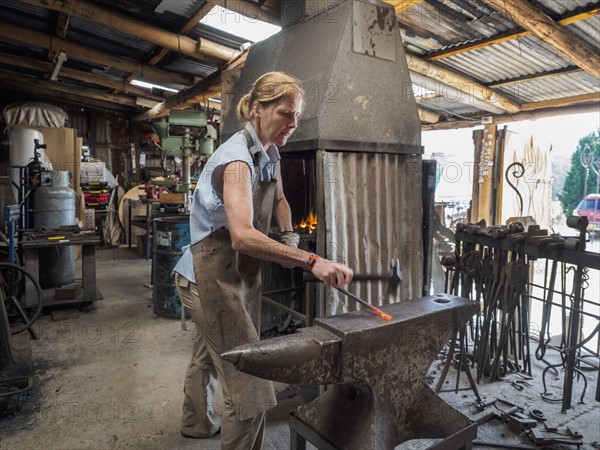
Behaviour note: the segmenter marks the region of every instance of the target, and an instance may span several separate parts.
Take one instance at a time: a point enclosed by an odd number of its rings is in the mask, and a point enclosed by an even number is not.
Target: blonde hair
[[[248,122],[252,119],[252,106],[256,100],[265,107],[272,103],[277,102],[284,98],[293,100],[299,95],[304,97],[301,81],[292,76],[282,72],[268,72],[257,79],[253,84],[249,92],[244,95],[239,102],[236,110],[238,119],[244,124]]]

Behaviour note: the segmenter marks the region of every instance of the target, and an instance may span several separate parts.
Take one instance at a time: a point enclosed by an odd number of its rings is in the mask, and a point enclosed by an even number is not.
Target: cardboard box
[[[183,193],[161,193],[159,196],[159,203],[164,204],[177,204],[177,205],[181,204],[181,205],[185,204],[185,194]]]

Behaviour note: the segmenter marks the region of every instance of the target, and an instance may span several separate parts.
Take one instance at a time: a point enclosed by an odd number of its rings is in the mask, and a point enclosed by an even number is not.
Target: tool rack
[[[587,388],[587,379],[581,366],[596,371],[600,369],[599,348],[591,349],[585,345],[600,331],[600,305],[596,291],[585,296],[590,270],[600,270],[600,254],[585,250],[586,222],[571,217],[568,221],[569,227],[580,229],[579,237],[565,238],[545,233],[520,233],[523,240],[512,239],[505,233],[489,233],[493,227],[470,224],[456,232],[455,254],[451,262],[445,264],[447,269],[447,292],[478,300],[482,305],[481,311],[460,334],[460,360],[466,362],[465,352],[469,352],[467,334],[473,342],[471,367],[477,367],[477,381],[484,374],[489,375],[492,382],[510,370],[531,375],[531,354],[547,365],[542,374],[544,387],[543,400],[562,403],[563,412],[571,408],[574,379],[583,380],[584,386],[581,402]],[[546,391],[546,376],[549,371],[558,372],[559,367],[564,369],[562,399]],[[560,312],[562,319],[561,344],[550,343],[550,318],[553,311]],[[533,260],[544,265],[544,280],[541,285],[531,278],[530,264]],[[588,336],[581,336],[581,320],[585,317],[598,324]],[[542,316],[539,322],[531,318],[532,302],[541,302]],[[521,268],[522,280],[511,286],[510,274],[517,265]],[[560,356],[560,363],[554,364],[546,360],[546,350],[551,350]],[[596,388],[596,401],[600,401],[600,380]],[[533,345],[538,346],[534,353],[530,350]],[[454,355],[449,353],[448,360],[454,359]],[[532,326],[540,322],[539,330]],[[470,370],[466,375],[471,378]]]

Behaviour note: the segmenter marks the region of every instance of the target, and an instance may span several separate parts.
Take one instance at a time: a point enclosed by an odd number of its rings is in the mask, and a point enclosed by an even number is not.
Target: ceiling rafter
[[[19,0],[28,4],[53,10],[80,17],[92,22],[151,42],[158,46],[170,49],[205,62],[219,63],[228,61],[236,56],[240,52],[226,46],[204,39],[199,41],[156,27],[126,16],[97,6],[83,0]]]
[[[165,98],[152,94],[149,90],[105,77],[68,68],[63,67],[60,73],[61,77],[94,84],[115,90],[116,92],[130,94],[160,102]],[[41,72],[46,72],[52,68],[52,64],[27,58],[0,53],[0,63],[18,67],[32,69]]]
[[[502,94],[487,87],[470,78],[448,69],[425,60],[413,54],[406,52],[406,56],[409,70],[431,78],[443,84],[451,86],[483,102],[512,113],[520,111],[520,105]]]
[[[187,85],[193,84],[195,77],[165,71],[160,69],[123,58],[117,57],[86,47],[82,46],[45,34],[10,24],[6,22],[0,21],[0,37],[12,40],[18,40],[47,50],[62,51],[71,57],[94,63],[116,68],[120,70],[152,79],[156,81],[176,84]]]
[[[562,54],[572,62],[596,77],[600,78],[600,56],[591,49],[577,36],[557,23],[545,13],[535,7],[525,0],[481,0],[500,13],[527,30],[547,44]]]
[[[124,105],[131,107],[137,107],[136,98],[112,94],[88,88],[76,87],[66,85],[59,83],[55,83],[30,77],[22,76],[17,79],[9,73],[0,73],[0,82],[12,85],[17,84],[35,92],[40,92],[51,91],[59,93],[69,94],[74,96],[81,97]]]
[[[598,103],[574,105],[534,110],[532,111],[524,111],[514,114],[496,115],[491,117],[494,124],[501,124],[526,120],[533,120],[560,115],[594,113],[598,113]],[[446,121],[434,124],[423,124],[422,131],[428,131],[451,130],[463,128],[471,128],[482,123],[478,119],[468,120],[450,119]]]

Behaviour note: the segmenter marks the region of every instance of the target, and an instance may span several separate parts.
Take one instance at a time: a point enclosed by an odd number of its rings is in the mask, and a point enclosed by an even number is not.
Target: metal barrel
[[[189,215],[183,215],[153,219],[153,262],[152,272],[153,280],[153,309],[156,314],[166,317],[181,318],[181,302],[177,292],[172,271],[182,254],[182,248],[190,243]]]
[[[34,192],[34,228],[44,227],[54,229],[64,226],[76,225],[76,195],[74,190],[69,187],[69,181],[70,175],[68,171],[48,171],[41,174],[40,186]],[[40,283],[43,288],[48,288],[66,285],[74,282],[74,246],[56,247],[40,249]]]

